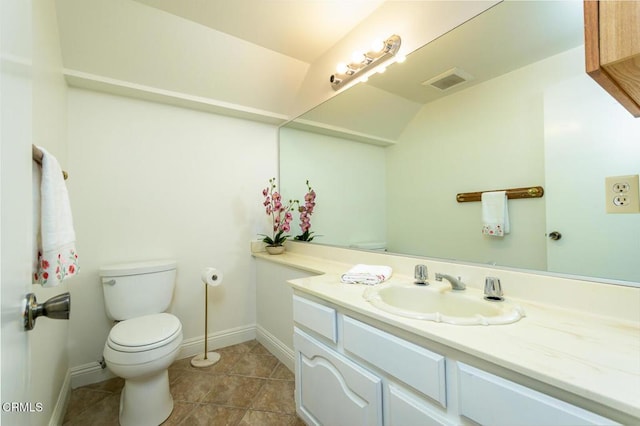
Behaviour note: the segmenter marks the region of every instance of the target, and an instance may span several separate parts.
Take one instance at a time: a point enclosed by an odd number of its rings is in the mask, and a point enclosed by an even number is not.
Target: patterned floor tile
[[[205,368],[195,368],[190,365],[191,357],[175,361],[169,369],[170,388],[174,401],[174,410],[162,426],[220,425],[305,426],[295,413],[294,392],[294,374],[258,342],[254,340],[216,350],[221,356],[220,362]],[[87,425],[98,426],[118,426],[120,395],[124,382],[120,377],[78,388],[72,391],[64,422],[65,426]]]

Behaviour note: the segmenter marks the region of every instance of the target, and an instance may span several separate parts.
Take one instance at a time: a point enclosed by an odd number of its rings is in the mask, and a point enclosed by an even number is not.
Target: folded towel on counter
[[[357,264],[341,276],[342,283],[375,285],[383,282],[392,276],[392,267],[381,265],[373,265]]]
[[[486,192],[482,193],[482,234],[485,235],[497,237],[502,237],[510,232],[509,217],[508,212],[506,191],[496,191],[494,192]]]
[[[34,209],[34,238],[37,251],[34,261],[33,283],[38,283],[46,287],[52,287],[57,285],[65,279],[76,274],[78,270],[78,258],[75,246],[75,235],[69,199],[61,168],[55,157],[48,153],[45,149],[38,147],[43,153],[41,172],[38,165],[34,163],[33,195]]]

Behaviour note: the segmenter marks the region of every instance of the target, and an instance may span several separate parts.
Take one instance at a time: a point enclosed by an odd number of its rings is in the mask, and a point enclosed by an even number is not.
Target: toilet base
[[[159,425],[169,417],[173,409],[173,399],[170,393],[168,371],[165,369],[156,374],[134,379],[125,379],[125,384],[121,394],[119,420],[121,426],[155,426]]]

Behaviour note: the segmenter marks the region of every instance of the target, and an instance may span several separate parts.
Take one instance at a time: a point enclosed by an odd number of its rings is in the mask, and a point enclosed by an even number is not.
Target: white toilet
[[[176,261],[152,261],[148,262],[113,265],[100,268],[99,273],[101,277],[104,294],[106,311],[109,318],[118,321],[110,331],[104,350],[104,359],[109,369],[116,375],[126,380],[121,396],[119,420],[122,426],[159,425],[170,415],[173,409],[173,399],[170,393],[168,375],[168,368],[176,358],[183,339],[181,322],[173,315],[164,312],[169,306],[172,299],[176,273]]]

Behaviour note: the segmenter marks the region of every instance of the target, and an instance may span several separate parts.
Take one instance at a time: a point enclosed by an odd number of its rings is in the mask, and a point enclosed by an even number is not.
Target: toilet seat
[[[115,351],[128,353],[145,352],[168,345],[177,338],[182,336],[182,326],[178,318],[173,315],[166,313],[160,313],[134,318],[120,322],[113,327],[107,340],[107,346]]]

